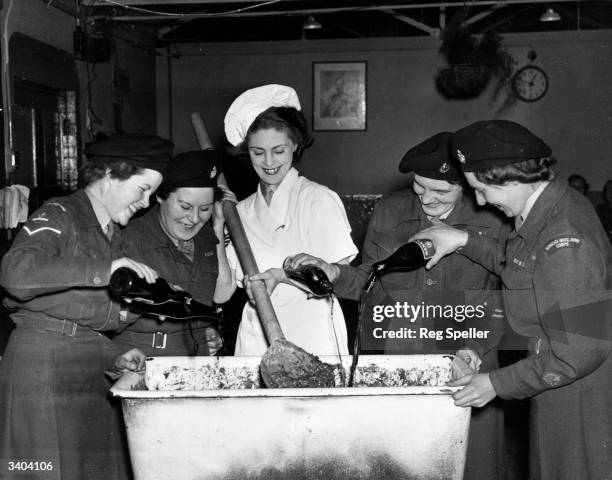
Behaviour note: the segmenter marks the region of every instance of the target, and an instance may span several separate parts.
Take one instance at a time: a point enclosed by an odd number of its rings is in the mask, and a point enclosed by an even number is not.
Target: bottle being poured
[[[178,320],[187,320],[199,318],[207,318],[217,322],[220,318],[220,309],[197,302],[189,293],[171,284],[162,278],[158,278],[155,283],[148,283],[129,268],[123,267],[116,270],[111,276],[108,288],[112,297],[119,299],[126,303],[131,312],[151,315],[162,321],[167,319]]]
[[[313,265],[301,265],[294,269],[287,267],[288,257],[283,264],[283,269],[288,279],[293,285],[309,294],[309,296],[318,297],[323,297],[330,296],[333,292],[333,285],[322,269]]]
[[[354,352],[349,378],[348,385],[353,386],[354,380],[354,376],[358,361],[360,348],[363,311],[366,299],[378,279],[388,273],[395,271],[411,271],[416,270],[425,266],[435,253],[435,248],[433,242],[428,239],[417,239],[403,245],[392,254],[386,258],[373,264],[366,282],[363,289],[359,304],[358,315],[358,320],[354,345]]]
[[[426,265],[429,259],[431,259],[435,253],[435,248],[433,242],[428,239],[417,239],[403,245],[392,254],[386,258],[373,264],[369,275],[363,290],[364,294],[370,290],[376,279],[381,277],[386,274],[395,271],[410,271],[419,269]]]

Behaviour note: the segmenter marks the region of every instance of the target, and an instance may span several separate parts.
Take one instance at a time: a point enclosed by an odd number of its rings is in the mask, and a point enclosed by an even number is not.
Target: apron
[[[292,168],[274,194],[270,206],[266,203],[260,188],[250,197],[238,204],[238,211],[259,269],[262,272],[270,268],[281,268],[286,257],[300,253],[307,253],[331,262],[354,257],[358,251],[350,236],[350,227],[342,202],[336,194],[327,188],[299,176],[296,170]],[[291,285],[279,284],[271,296],[271,301],[282,329],[287,339],[309,352],[318,355],[348,355],[347,334],[343,313],[336,298],[309,298],[305,292]],[[259,356],[264,354],[268,345],[256,311],[252,305],[248,304],[244,308],[237,338],[235,356]],[[235,251],[228,249],[228,260],[233,268],[238,266]],[[237,268],[237,279],[242,280],[242,272]]]

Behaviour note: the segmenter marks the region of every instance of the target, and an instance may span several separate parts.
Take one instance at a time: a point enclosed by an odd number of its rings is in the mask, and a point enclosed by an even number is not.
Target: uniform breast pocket
[[[97,243],[94,238],[88,238],[88,236],[79,234],[77,234],[73,239],[73,256],[88,259],[102,259],[107,257],[109,255],[104,253],[104,249],[110,251],[110,246],[106,245],[106,247]]]
[[[505,306],[507,313],[512,316],[525,320],[529,320],[537,318],[537,310],[532,280],[533,276],[533,272],[528,269],[512,264],[502,271],[501,277],[504,288]]]

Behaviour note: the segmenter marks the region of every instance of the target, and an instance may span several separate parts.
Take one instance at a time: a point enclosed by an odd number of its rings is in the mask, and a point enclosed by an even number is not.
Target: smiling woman
[[[164,173],[164,180],[157,193],[158,205],[130,224],[124,231],[121,250],[126,255],[146,263],[156,269],[162,278],[190,293],[196,301],[210,306],[227,301],[235,289],[225,254],[224,237],[224,220],[219,201],[215,202],[216,192],[221,192],[216,185],[218,176],[221,172],[221,153],[211,150],[181,153],[174,158]],[[192,320],[188,323],[161,322],[151,317],[144,316],[113,338],[113,342],[125,348],[138,347],[150,356],[216,355],[223,344],[218,327],[206,319]],[[223,199],[235,201],[233,194],[226,189],[223,193]]]
[[[348,354],[347,335],[343,314],[337,299],[310,298],[288,280],[282,267],[286,257],[302,252],[310,253],[331,261],[348,262],[358,253],[350,237],[350,228],[344,208],[337,194],[326,187],[300,176],[294,165],[304,150],[312,143],[296,92],[292,88],[280,85],[267,85],[244,92],[234,101],[226,114],[225,129],[228,140],[242,152],[247,152],[260,181],[257,192],[239,203],[237,208],[258,266],[264,273],[260,274],[266,282],[273,306],[283,332],[288,340],[309,352],[319,355]],[[252,304],[247,304],[244,309],[238,335],[235,354],[240,356],[263,355],[267,345],[257,312]],[[248,291],[248,279],[243,278],[234,249],[229,247],[228,256],[231,264],[238,269],[238,278]]]
[[[462,193],[462,186],[457,182],[452,182],[434,179],[415,174],[413,181],[413,190],[418,197],[424,212],[428,217],[437,218],[447,215],[453,209]]]
[[[468,358],[477,350],[484,355],[480,369],[487,371],[497,367],[496,341],[500,338],[503,320],[500,314],[499,279],[480,265],[460,255],[452,255],[444,258],[435,268],[428,271],[422,268],[388,273],[382,276],[369,292],[361,298],[363,307],[361,337],[361,346],[364,351],[402,354],[455,352],[459,348],[461,357]],[[451,132],[441,132],[408,149],[398,166],[401,173],[414,173],[413,188],[386,194],[379,200],[371,217],[361,254],[362,265],[332,265],[307,255],[295,256],[291,262],[317,265],[325,271],[334,283],[334,291],[339,297],[360,300],[373,264],[383,261],[408,242],[415,233],[434,224],[455,225],[493,243],[505,242],[509,229],[500,216],[477,207],[471,195],[464,194],[462,174],[450,151]],[[504,477],[504,466],[499,460],[504,451],[502,433],[498,427],[502,413],[499,405],[492,406],[472,414],[464,479],[485,480]],[[399,304],[424,307],[408,319],[403,315],[376,315]],[[464,330],[491,332],[488,336],[466,338],[445,332]],[[468,317],[467,311],[480,313]],[[484,340],[478,344],[474,339]]]
[[[30,217],[2,261],[0,282],[10,296],[4,302],[13,311],[12,318],[17,327],[11,336],[0,366],[0,458],[8,460],[26,459],[46,461],[45,478],[68,480],[93,479],[125,479],[128,472],[124,469],[127,452],[122,450],[113,412],[106,398],[108,388],[104,376],[105,371],[139,370],[144,362],[144,354],[138,350],[117,348],[102,332],[119,330],[136,318],[122,311],[121,306],[111,300],[106,288],[112,273],[120,267],[129,267],[150,282],[158,275],[150,267],[127,257],[117,258],[119,231],[115,224],[126,225],[136,211],[148,206],[150,197],[162,180],[161,173],[170,157],[172,144],[158,137],[141,135],[123,135],[110,138],[87,149],[89,160],[81,172],[85,187],[71,195],[50,200]]]
[[[455,132],[452,145],[468,181],[475,190],[479,204],[491,203],[515,220],[515,229],[504,243],[493,244],[481,235],[446,225],[437,225],[417,234],[413,238],[427,238],[435,244],[436,252],[429,265],[461,255],[501,276],[507,323],[514,331],[528,340],[528,356],[505,367],[463,377],[450,385],[464,387],[453,396],[458,407],[483,407],[498,397],[505,399],[530,399],[530,477],[545,480],[571,480],[579,478],[607,478],[612,470],[612,404],[611,307],[610,245],[590,201],[557,176],[552,168],[552,149],[543,140],[523,126],[508,120],[477,121]],[[459,248],[460,255],[447,255]]]

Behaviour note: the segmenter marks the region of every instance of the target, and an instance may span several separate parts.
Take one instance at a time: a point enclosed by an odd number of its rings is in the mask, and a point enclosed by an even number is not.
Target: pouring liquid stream
[[[346,386],[346,376],[342,366],[342,360],[340,346],[338,336],[334,324],[334,308],[333,285],[329,280],[326,274],[319,268],[313,265],[302,265],[295,269],[288,268],[285,261],[283,269],[287,277],[293,285],[306,293],[308,297],[323,298],[327,300],[330,310],[330,321],[329,325],[336,344],[336,351],[338,356],[340,377],[340,386]]]
[[[371,267],[370,272],[363,288],[359,303],[358,316],[354,346],[353,359],[350,370],[348,382],[349,387],[354,386],[354,376],[358,362],[361,345],[361,337],[363,325],[363,312],[366,301],[370,293],[373,289],[377,281],[386,274],[395,271],[412,271],[424,267],[428,261],[435,253],[435,248],[432,241],[427,239],[417,240],[407,243],[398,248],[395,252],[383,260],[373,263]]]

